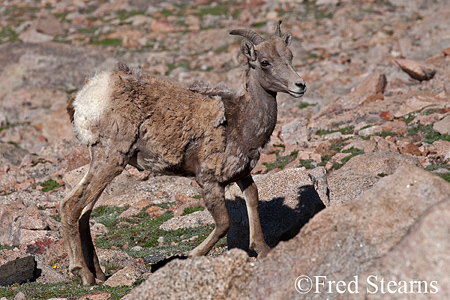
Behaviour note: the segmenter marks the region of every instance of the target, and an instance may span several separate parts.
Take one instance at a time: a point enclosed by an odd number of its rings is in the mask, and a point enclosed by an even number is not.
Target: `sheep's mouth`
[[[288,93],[292,96],[297,98],[302,97],[305,93],[305,91],[299,92],[289,90]]]

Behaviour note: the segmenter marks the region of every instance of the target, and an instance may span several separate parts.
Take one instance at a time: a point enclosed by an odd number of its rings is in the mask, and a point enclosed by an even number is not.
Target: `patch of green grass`
[[[408,124],[416,118],[417,114],[418,113],[410,113],[410,114],[403,116],[403,121],[407,124]]]
[[[78,31],[80,33],[90,35],[88,34],[93,34],[100,28],[97,26],[93,26],[91,27],[87,27],[79,28]]]
[[[125,243],[129,242],[130,248],[123,250],[133,257],[143,257],[153,254],[158,253],[170,256],[182,252],[188,252],[203,241],[210,233],[213,229],[215,225],[210,225],[194,228],[185,228],[166,231],[158,228],[165,222],[173,217],[173,212],[165,212],[161,217],[153,218],[144,212],[138,214],[132,218],[119,218],[120,213],[127,208],[98,207],[92,214],[92,218],[105,225],[109,230],[109,235],[96,238],[96,247],[105,249],[118,248],[122,248]],[[141,246],[143,249],[139,251],[130,250],[134,246]],[[159,237],[164,237],[164,241],[162,245],[158,242]],[[199,207],[193,210],[200,210]]]
[[[398,135],[394,132],[388,131],[382,131],[379,135],[384,138],[386,138],[388,136],[396,136]]]
[[[185,208],[183,213],[182,216],[184,216],[192,213],[198,211],[203,211],[206,209],[202,206],[197,206],[199,207],[191,208]]]
[[[412,137],[421,135],[424,139],[424,142],[430,144],[438,140],[450,141],[450,135],[446,134],[441,134],[433,130],[433,125],[431,124],[429,125],[416,125],[409,128],[408,129],[408,136]]]
[[[118,217],[120,214],[129,208],[128,206],[120,207],[119,207],[100,206],[92,211],[91,216],[94,219],[108,227],[112,227],[116,225]]]
[[[111,299],[119,299],[126,295],[131,288],[127,286],[113,287],[105,286],[101,284],[94,286],[82,286],[79,279],[75,278],[67,282],[53,283],[46,284],[34,282],[19,285],[17,284],[13,285],[16,289],[12,289],[10,286],[6,287],[0,287],[0,298],[4,297],[8,299],[14,299],[16,295],[20,292],[24,293],[27,300],[57,298],[63,298],[71,300],[78,299],[83,296],[89,294],[102,291],[106,291],[111,294]]]
[[[141,10],[133,10],[131,11],[121,11],[117,13],[117,17],[122,21],[127,19],[133,16],[140,15],[145,15],[145,11]]]
[[[104,46],[108,46],[115,47],[120,46],[122,42],[120,39],[103,39],[105,40],[101,40],[93,41],[90,43],[93,45]]]
[[[302,109],[312,106],[312,107],[317,105],[317,103],[312,104],[306,103],[301,103],[301,104],[297,106],[299,107],[297,108]]]
[[[207,15],[212,15],[217,16],[226,15],[228,12],[228,8],[225,6],[220,5],[216,5],[216,6],[201,8],[199,12],[193,14],[201,17]],[[213,2],[216,3],[218,2]]]
[[[313,169],[317,167],[318,166],[317,162],[313,161],[315,160],[309,159],[307,160],[300,160],[300,163],[298,167],[305,167],[307,169]]]
[[[448,182],[450,182],[450,173],[445,173],[441,174],[436,174]]]
[[[152,204],[155,206],[162,207],[160,208],[167,209],[171,207],[171,206],[175,205],[175,202],[165,202],[167,203]]]
[[[254,23],[253,22],[252,27],[256,28],[260,28],[266,25],[267,23],[265,20],[264,22]]]
[[[281,156],[279,155],[279,151],[276,151],[276,161],[273,163],[262,163],[267,167],[267,171],[270,171],[276,169],[284,169],[285,166],[289,163],[293,161],[297,158],[298,152],[299,151],[294,151],[290,153],[291,154],[285,156]]]
[[[2,31],[0,33],[0,43],[7,42],[13,42],[18,40],[18,34],[10,27],[4,27]]]
[[[346,134],[353,134],[354,132],[354,127],[352,126],[347,126],[349,127],[340,128],[342,129],[332,130],[320,129],[315,132],[316,135],[325,135],[337,132],[340,132],[345,135]]]
[[[6,249],[9,250],[13,250],[14,248],[14,246],[12,246],[0,244],[0,250]]]
[[[47,192],[59,187],[60,187],[60,184],[54,180],[52,179],[46,181],[42,183],[41,182],[42,190],[43,192]]]
[[[350,147],[352,148],[342,151],[342,153],[350,153],[351,155],[342,159],[341,161],[343,164],[343,165],[349,161],[352,157],[359,155],[364,154],[364,151],[353,147]]]
[[[341,151],[344,145],[344,141],[343,140],[339,140],[339,141],[331,145],[329,149],[338,153],[339,152]]]

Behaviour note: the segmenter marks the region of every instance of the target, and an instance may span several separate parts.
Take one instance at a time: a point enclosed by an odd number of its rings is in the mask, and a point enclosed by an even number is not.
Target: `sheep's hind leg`
[[[258,207],[258,192],[257,187],[252,178],[250,174],[248,176],[236,182],[240,188],[244,195],[245,200],[248,214],[250,235],[250,242],[249,246],[250,250],[256,251],[258,255],[258,259],[264,257],[270,252],[270,248],[265,241],[263,235],[259,216]]]
[[[61,201],[60,208],[61,220],[66,247],[70,261],[69,270],[75,274],[80,275],[82,284],[93,284],[96,277],[101,280],[105,280],[105,275],[101,270],[92,240],[89,225],[89,219],[93,206],[100,196],[106,186],[118,175],[122,172],[126,164],[123,155],[110,149],[107,151],[101,147],[97,147],[91,151],[91,163],[88,171],[79,184]]]
[[[206,255],[221,238],[225,236],[230,226],[230,222],[227,210],[225,204],[224,187],[218,183],[212,184],[206,184],[202,186],[203,194],[203,198],[206,206],[208,210],[211,214],[215,222],[215,228],[207,238],[199,245],[187,254],[190,257],[197,256]]]

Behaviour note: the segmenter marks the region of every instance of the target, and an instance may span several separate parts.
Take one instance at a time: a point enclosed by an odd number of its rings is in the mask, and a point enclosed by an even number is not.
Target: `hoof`
[[[89,271],[85,272],[81,272],[80,270],[79,275],[81,279],[81,284],[84,285],[91,285],[95,284],[95,278],[93,274]]]
[[[264,243],[264,244],[258,247],[256,247],[253,249],[257,254],[258,259],[260,259],[266,257],[271,250],[271,249],[268,245]]]

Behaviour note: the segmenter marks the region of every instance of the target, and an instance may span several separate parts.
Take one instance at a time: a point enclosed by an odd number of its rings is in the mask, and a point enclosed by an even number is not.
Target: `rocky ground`
[[[216,2],[204,0],[133,1],[129,0],[27,1],[3,1],[0,7],[0,283],[1,299],[140,299],[306,299],[339,298],[376,299],[381,298],[448,299],[450,295],[449,217],[450,175],[450,5],[445,1],[366,0],[268,1],[245,0]],[[65,109],[67,102],[88,78],[101,71],[111,69],[118,59],[150,73],[165,75],[182,82],[201,77],[212,83],[224,82],[237,89],[240,83],[239,38],[227,34],[234,28],[252,28],[263,35],[273,34],[279,18],[283,21],[282,32],[292,31],[293,66],[306,81],[308,92],[300,100],[279,94],[278,122],[271,140],[254,172],[261,199],[260,211],[266,240],[274,249],[266,259],[256,260],[247,248],[248,232],[245,205],[236,186],[227,190],[227,206],[233,222],[226,239],[220,241],[207,257],[167,262],[171,256],[180,258],[204,239],[213,227],[211,218],[205,209],[198,189],[191,179],[151,175],[129,167],[109,186],[96,205],[91,224],[101,263],[110,277],[106,282],[95,287],[83,287],[67,273],[68,261],[63,245],[58,210],[59,202],[67,191],[81,179],[89,161],[87,149],[74,139]],[[36,262],[36,269],[31,262],[31,276],[12,280],[10,276],[30,265],[30,255]],[[309,281],[295,280],[303,275],[326,282],[307,293]]]

